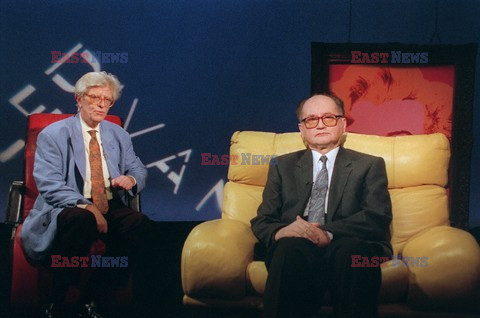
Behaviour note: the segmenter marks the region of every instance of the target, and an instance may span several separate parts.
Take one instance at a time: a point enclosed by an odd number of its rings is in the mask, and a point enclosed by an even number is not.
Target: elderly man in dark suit
[[[299,104],[297,111],[300,132],[308,149],[280,156],[276,165],[271,165],[263,195],[263,201],[258,209],[258,214],[251,222],[253,231],[257,237],[267,248],[266,261],[268,275],[264,299],[264,317],[313,317],[317,314],[326,291],[330,291],[335,315],[339,317],[375,317],[377,312],[376,300],[381,281],[380,267],[352,267],[352,255],[358,261],[358,256],[371,258],[392,255],[392,250],[387,238],[392,215],[385,164],[383,159],[343,148],[340,141],[346,129],[343,102],[335,96],[315,95]]]

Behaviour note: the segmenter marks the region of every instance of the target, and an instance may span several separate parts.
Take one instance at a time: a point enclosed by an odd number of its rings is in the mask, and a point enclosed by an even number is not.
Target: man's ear
[[[307,147],[305,148],[308,148],[308,144],[305,139],[303,133],[303,125],[302,127],[301,123],[299,123],[298,126],[300,133],[300,135],[304,145]]]
[[[302,128],[303,128],[301,123],[298,123],[298,128],[301,134],[302,135],[303,135],[303,131]]]
[[[79,112],[82,107],[80,101],[81,97],[77,95],[74,95],[74,97],[77,107],[77,112]]]

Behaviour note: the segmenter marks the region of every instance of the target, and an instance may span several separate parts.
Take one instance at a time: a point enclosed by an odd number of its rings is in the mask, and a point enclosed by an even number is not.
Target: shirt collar
[[[80,114],[79,116],[82,132],[83,133],[89,133],[87,132],[91,130],[95,130],[99,133],[100,132],[99,125],[98,125],[94,128],[91,127],[87,125],[85,121],[82,118]]]
[[[327,162],[328,162],[333,165],[335,161],[339,151],[339,147],[337,147],[331,150],[327,153],[325,155],[327,158]],[[323,155],[315,150],[312,150],[313,161],[318,163],[320,159]]]

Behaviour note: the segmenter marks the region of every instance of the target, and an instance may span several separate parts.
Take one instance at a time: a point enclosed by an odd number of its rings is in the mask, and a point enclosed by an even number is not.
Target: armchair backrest
[[[410,237],[434,226],[449,224],[448,201],[446,189],[448,178],[448,167],[450,155],[449,140],[442,134],[385,137],[349,133],[345,135],[344,147],[385,158],[393,211],[393,220],[391,226],[391,240],[395,253],[401,253],[403,246]],[[271,156],[280,155],[306,148],[299,133],[288,133],[246,132],[235,132],[231,138],[230,163],[227,183],[224,190],[224,197],[222,209],[222,218],[239,220],[247,224],[256,215],[258,206],[261,202],[263,189],[265,185]]]
[[[37,145],[36,143],[38,135],[45,127],[54,122],[73,116],[73,114],[60,114],[40,113],[38,114],[33,114],[28,117],[27,128],[27,134],[25,147],[24,168],[24,190],[25,190],[23,202],[23,213],[22,222],[26,218],[34,203],[38,195],[38,191],[33,176],[33,172],[35,153]],[[107,115],[106,120],[108,120],[119,125],[122,125],[121,117],[114,115]]]

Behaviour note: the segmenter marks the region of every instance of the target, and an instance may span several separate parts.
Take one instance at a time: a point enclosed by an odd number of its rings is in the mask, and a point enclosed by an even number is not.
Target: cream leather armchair
[[[383,137],[348,133],[345,137],[344,147],[385,158],[393,209],[393,220],[391,226],[391,241],[395,255],[401,255],[402,259],[421,260],[420,264],[412,262],[408,265],[397,260],[382,265],[382,284],[379,303],[406,303],[410,308],[459,310],[478,306],[480,278],[480,249],[477,242],[468,232],[449,226],[448,198],[446,188],[450,151],[448,138],[441,134],[389,137]],[[231,139],[230,155],[238,158],[229,168],[228,181],[225,186],[221,219],[204,222],[193,229],[185,242],[182,255],[182,284],[184,292],[184,304],[223,307],[261,307],[267,274],[263,261],[254,261],[254,246],[257,241],[250,228],[250,219],[254,217],[260,204],[269,166],[262,158],[273,155],[280,155],[305,148],[299,133],[235,132]],[[250,162],[246,161],[248,154],[252,156]],[[260,155],[256,161],[252,160],[254,155]]]

